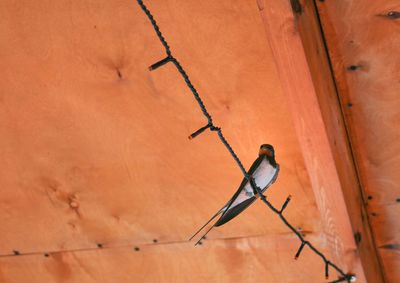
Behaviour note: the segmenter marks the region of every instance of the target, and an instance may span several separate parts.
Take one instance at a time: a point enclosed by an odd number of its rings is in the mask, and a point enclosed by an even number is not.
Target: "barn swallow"
[[[196,235],[214,219],[221,214],[220,218],[207,231],[196,243],[195,245],[199,244],[202,239],[214,228],[222,225],[230,221],[253,203],[259,196],[257,192],[253,190],[251,185],[245,177],[243,179],[238,189],[233,196],[222,209],[221,209],[204,225],[188,240],[193,239]],[[258,157],[249,169],[248,174],[254,181],[256,186],[260,188],[262,193],[263,192],[276,181],[280,168],[275,159],[275,152],[273,146],[268,144],[263,144],[260,148]]]

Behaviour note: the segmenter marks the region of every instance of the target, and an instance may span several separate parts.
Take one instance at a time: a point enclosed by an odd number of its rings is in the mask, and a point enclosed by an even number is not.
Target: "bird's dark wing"
[[[224,212],[214,226],[220,226],[226,223],[235,217],[243,211],[248,207],[256,200],[256,196],[253,191],[252,187],[245,178],[238,190],[227,205],[227,206],[223,208]],[[276,179],[279,171],[279,167],[276,163],[275,166],[270,163],[269,159],[264,156],[261,156],[255,161],[249,171],[249,175],[254,179],[255,183],[261,190],[263,193]]]
[[[226,223],[235,217],[239,214],[249,206],[256,200],[256,197],[254,196],[247,199],[235,206],[228,210],[228,213],[227,213],[220,218],[215,224],[216,227],[220,226]]]
[[[233,196],[224,207],[220,210],[204,225],[191,237],[191,239],[195,236],[211,222],[216,217],[222,213],[217,222],[213,224],[201,238],[197,241],[196,245],[215,227],[223,225],[235,217],[252,204],[256,199],[256,197],[251,186],[246,178],[243,179],[238,189]],[[275,164],[272,164],[266,156],[259,156],[254,162],[247,173],[254,179],[257,186],[260,187],[263,193],[276,179],[279,169],[279,165]]]
[[[238,189],[233,196],[223,208],[221,209],[202,226],[189,240],[193,239],[198,233],[202,230],[217,216],[222,213],[222,214],[226,213],[229,209],[232,204],[238,197],[242,191],[247,182],[247,178],[243,178],[243,179]],[[262,157],[258,157],[253,163],[248,172],[249,174],[253,173],[262,161]],[[208,231],[200,238],[196,244],[196,245],[210,232],[213,227],[222,225],[223,224],[216,225],[223,219],[223,215],[222,215],[218,221],[210,227]],[[238,211],[236,215],[232,216],[233,217],[229,216],[230,217],[228,221],[238,214],[239,213],[240,213],[237,208],[235,211]]]
[[[234,202],[239,196],[243,191],[244,188],[248,182],[249,181],[245,178],[244,177],[239,187],[235,193],[232,197],[228,202],[224,208],[226,208],[224,212],[225,213],[229,210],[231,206]],[[253,163],[249,170],[248,169],[248,174],[251,176],[257,168],[258,168],[264,157],[265,156],[259,156]],[[223,217],[223,216],[224,215],[220,216]]]

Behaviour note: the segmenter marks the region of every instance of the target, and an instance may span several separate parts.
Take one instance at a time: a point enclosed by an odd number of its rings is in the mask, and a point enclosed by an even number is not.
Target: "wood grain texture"
[[[398,245],[400,229],[399,204],[396,200],[400,195],[400,140],[400,132],[397,125],[400,120],[400,58],[398,54],[398,48],[400,44],[399,31],[399,20],[389,15],[400,10],[400,1],[346,1],[334,2],[330,1],[318,2],[318,8],[327,42],[343,111],[345,116],[361,182],[367,209],[378,248],[382,245]],[[393,268],[384,269],[389,282],[398,282],[400,278]],[[400,268],[400,262],[382,254],[383,265]]]
[[[323,34],[321,34],[321,28],[314,1],[301,1],[302,13],[296,13],[296,25],[299,31],[310,70],[322,116],[325,125],[330,146],[342,189],[352,228],[356,241],[359,255],[365,270],[368,282],[381,282],[385,279],[382,271],[382,267],[376,247],[371,228],[365,202],[357,173],[352,151],[350,147],[347,130],[345,124],[330,64],[329,56],[326,51]]]
[[[118,282],[122,283],[129,282],[258,282],[283,282],[287,283],[310,282],[324,282],[324,264],[307,249],[301,256],[301,260],[293,261],[293,255],[297,248],[297,239],[291,236],[271,236],[226,240],[218,240],[206,241],[205,245],[195,248],[189,243],[181,243],[165,245],[152,245],[140,246],[140,250],[136,251],[131,247],[125,247],[87,251],[49,254],[49,256],[37,255],[13,257],[0,257],[0,282],[18,283],[23,282],[74,282],[79,283],[100,282],[109,283]],[[320,241],[318,237],[309,238],[323,247],[325,241]]]
[[[147,71],[149,66],[163,57],[163,50],[146,18],[134,1],[10,1],[0,2],[0,155],[2,160],[0,171],[0,239],[0,254],[9,256],[15,250],[22,254],[97,248],[98,243],[108,247],[149,243],[156,239],[159,243],[184,241],[217,210],[221,207],[236,189],[242,178],[240,171],[214,135],[205,133],[190,142],[186,137],[205,123],[197,106],[175,69],[168,65],[153,72]],[[260,143],[274,144],[281,169],[279,178],[267,195],[278,207],[290,193],[294,198],[286,211],[288,219],[307,234],[320,231],[320,220],[306,169],[270,50],[266,47],[263,27],[256,3],[243,1],[149,1],[149,6],[157,18],[176,55],[185,67],[214,117],[217,125],[221,126],[247,168],[256,157]],[[26,282],[26,277],[45,282],[58,281],[57,275],[73,282],[95,281],[85,267],[78,267],[82,251],[66,254],[62,253],[50,264],[25,256],[3,259],[0,273],[5,282]],[[290,233],[261,203],[257,203],[236,220],[213,232],[209,238],[227,238]],[[279,244],[272,257],[266,249],[247,271],[241,264],[230,266],[231,257],[239,257],[241,252],[224,253],[226,273],[221,280],[229,281],[228,271],[239,270],[244,278],[250,273],[257,277],[257,269],[274,264],[273,276],[283,276],[290,281],[297,277],[303,261],[288,275],[287,265],[293,256],[280,260]],[[179,270],[179,264],[197,254],[192,244],[184,244],[182,254],[178,244],[171,247],[177,262],[165,259],[168,254],[157,253],[136,263],[136,279],[146,275],[159,257],[164,257],[165,265],[161,266],[157,278],[173,276],[168,269],[172,263],[175,270]],[[120,281],[129,280],[130,261],[118,254],[96,261],[97,252],[92,252],[87,260],[93,269],[103,270],[110,264],[109,279],[115,271]],[[219,268],[213,266],[216,249],[202,270],[210,269],[209,274],[218,272]],[[201,262],[194,259],[194,263],[183,276],[193,277],[194,270]],[[300,277],[303,282],[314,281],[314,270]],[[317,275],[322,271],[318,264],[311,264]],[[268,258],[267,265],[262,260],[264,255]]]
[[[380,255],[381,255],[385,271],[386,271],[387,279],[388,282],[397,282],[399,277],[400,277],[400,256],[399,249],[397,246],[397,249],[379,249]]]
[[[295,17],[289,2],[265,1],[259,1],[269,43],[273,52],[283,86],[292,110],[296,128],[302,149],[324,225],[324,231],[328,236],[330,247],[334,251],[335,259],[345,265],[348,271],[355,272],[360,282],[383,282],[380,269],[370,231],[368,222],[364,219],[366,215],[356,173],[352,164],[352,159],[343,122],[335,93],[335,88],[330,71],[327,56],[325,52],[314,7],[311,1],[301,2],[301,6]],[[357,247],[353,236],[361,232],[364,237],[362,242]]]

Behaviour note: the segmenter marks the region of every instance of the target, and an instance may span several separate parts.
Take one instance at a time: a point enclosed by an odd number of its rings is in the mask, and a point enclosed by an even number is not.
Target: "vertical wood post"
[[[319,22],[315,12],[314,2],[310,1],[288,1],[258,0],[261,15],[263,19],[268,42],[274,55],[276,65],[292,115],[304,158],[323,223],[323,229],[328,241],[334,260],[347,271],[357,275],[357,282],[385,282],[376,252],[365,210],[364,204],[350,149],[343,119],[323,40],[321,35]]]

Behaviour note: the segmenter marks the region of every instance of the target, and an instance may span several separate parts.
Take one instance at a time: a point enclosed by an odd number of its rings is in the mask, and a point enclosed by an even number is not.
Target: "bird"
[[[242,212],[252,204],[259,196],[257,192],[253,190],[253,188],[246,177],[244,177],[238,189],[229,201],[196,232],[189,240],[190,241],[214,219],[219,215],[222,215],[220,217],[206,232],[196,243],[197,246],[213,228],[224,225]],[[280,168],[279,164],[275,161],[275,151],[273,146],[269,144],[263,144],[260,146],[258,158],[253,163],[247,173],[249,177],[253,179],[256,186],[260,189],[262,193],[276,181]]]

